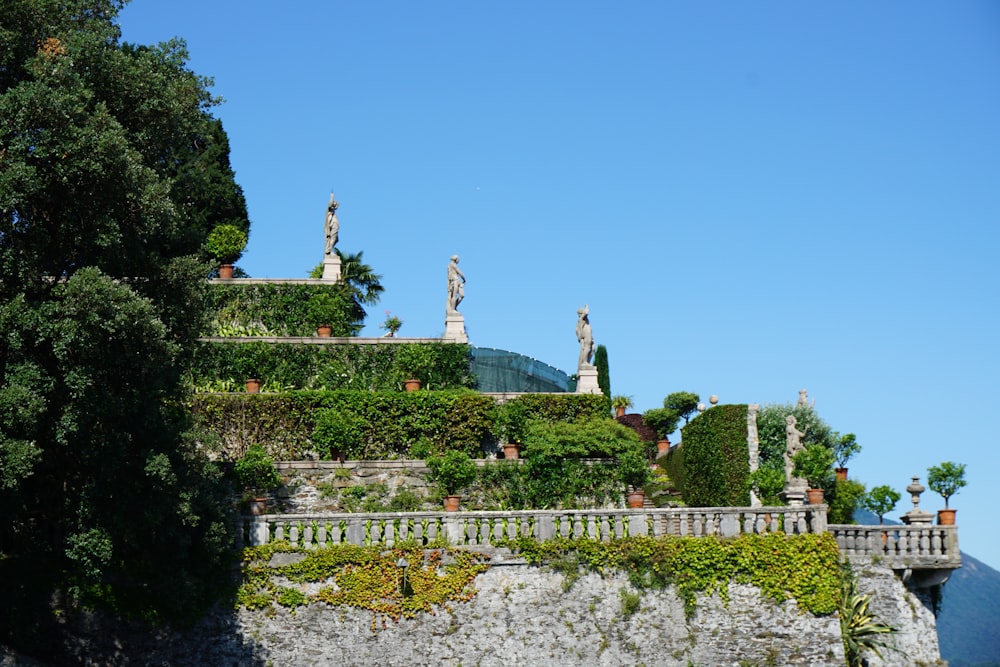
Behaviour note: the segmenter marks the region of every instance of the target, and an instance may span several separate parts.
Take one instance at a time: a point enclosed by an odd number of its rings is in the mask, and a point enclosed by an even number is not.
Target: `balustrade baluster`
[[[315,548],[315,545],[313,543],[313,535],[314,531],[313,524],[310,522],[305,526],[303,538],[303,545],[305,549],[310,550]]]

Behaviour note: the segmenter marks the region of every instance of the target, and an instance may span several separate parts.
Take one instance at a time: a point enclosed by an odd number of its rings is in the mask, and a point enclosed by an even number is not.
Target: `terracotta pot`
[[[659,456],[664,454],[668,452],[670,448],[670,444],[669,439],[665,439],[657,441],[657,455]]]
[[[405,391],[409,392],[413,392],[419,390],[422,385],[421,381],[416,379],[409,379],[404,381]]]
[[[447,495],[444,499],[444,507],[446,512],[455,512],[459,511],[460,503],[461,496],[457,495]]]
[[[520,445],[513,443],[507,443],[503,445],[503,451],[505,459],[514,460],[519,458],[519,453]]]
[[[623,417],[625,414],[626,407],[616,407],[615,409],[616,413],[616,417]]]
[[[233,278],[234,266],[233,264],[221,264],[219,270],[219,278],[228,280]]]
[[[823,504],[824,500],[824,493],[823,489],[815,489],[811,488],[807,490],[808,504],[812,505],[816,505]]]
[[[957,510],[953,509],[942,509],[938,511],[938,525],[955,525],[956,514]]]
[[[628,507],[631,509],[643,508],[644,504],[645,495],[643,491],[633,491],[627,493],[627,497]]]
[[[260,380],[256,378],[251,378],[246,380],[246,392],[252,394],[259,393],[261,384]]]
[[[260,497],[258,498],[254,498],[249,501],[249,510],[251,515],[257,516],[265,514],[266,506],[266,497]]]
[[[848,477],[848,468],[844,467],[839,467],[834,469],[835,475],[836,480],[841,481],[846,481]]]
[[[317,335],[320,337],[331,337],[332,333],[332,326],[327,324],[322,324],[317,326]]]

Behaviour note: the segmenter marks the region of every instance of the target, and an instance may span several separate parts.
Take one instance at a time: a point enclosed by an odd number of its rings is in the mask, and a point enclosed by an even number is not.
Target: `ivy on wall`
[[[800,608],[817,615],[829,614],[837,611],[840,597],[839,551],[833,534],[786,535],[782,532],[762,535],[748,534],[729,539],[713,537],[632,537],[606,542],[585,538],[562,538],[543,542],[523,537],[512,540],[508,546],[515,548],[530,564],[554,565],[561,571],[576,573],[580,567],[600,573],[616,570],[625,572],[634,586],[640,589],[661,589],[673,585],[684,602],[687,615],[694,613],[697,594],[719,594],[724,601],[728,601],[728,584],[732,581],[746,582],[760,588],[763,594],[777,602],[794,599]]]
[[[691,420],[682,430],[683,497],[687,504],[694,507],[745,506],[749,504],[749,468],[746,418],[748,405],[742,404],[714,406]],[[672,464],[668,464],[668,473]]]
[[[259,283],[247,284],[213,284],[209,290],[210,308],[217,314],[209,335],[311,336],[315,335],[317,324],[331,324],[334,336],[356,336],[364,324],[351,318],[353,303],[350,297],[350,288],[343,284],[317,283],[310,284]],[[310,303],[316,304],[317,296],[324,304],[323,322],[316,322]]]
[[[208,391],[239,386],[248,378],[254,377],[281,389],[351,389],[373,391],[400,391],[407,374],[398,358],[406,348],[417,346],[424,349],[431,360],[425,380],[425,389],[473,388],[475,381],[469,370],[469,346],[462,344],[428,343],[422,344],[386,344],[382,345],[279,343],[201,342],[196,349],[190,372],[190,381],[195,390]]]
[[[417,458],[451,449],[463,450],[472,456],[481,456],[484,445],[496,442],[495,403],[492,397],[468,391],[376,392],[341,390],[337,391],[294,391],[270,394],[196,394],[189,404],[201,428],[217,437],[221,456],[230,459],[239,457],[250,443],[260,443],[275,460],[303,460],[311,453],[330,459],[331,451],[318,449],[313,437],[320,411],[327,410],[347,417],[355,432],[354,443],[344,454],[350,458],[377,459],[412,458],[409,450],[420,442],[422,450]],[[515,400],[526,402],[526,417],[548,421],[584,419],[607,414],[607,401],[603,396],[555,394],[543,396],[524,396]]]

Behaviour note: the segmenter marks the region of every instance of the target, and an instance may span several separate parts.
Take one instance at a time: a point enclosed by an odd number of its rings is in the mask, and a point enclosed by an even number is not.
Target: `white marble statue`
[[[464,275],[458,267],[459,259],[459,255],[453,255],[448,266],[448,287],[447,314],[456,314],[458,306],[464,298],[464,287],[466,280]]]
[[[586,305],[582,308],[578,309],[578,320],[576,328],[576,335],[580,345],[580,350],[578,364],[578,370],[590,367],[595,348],[589,316],[589,306]]]
[[[325,255],[329,256],[334,254],[334,248],[338,242],[339,230],[339,222],[336,213],[339,204],[335,201],[334,194],[331,193],[325,218]]]

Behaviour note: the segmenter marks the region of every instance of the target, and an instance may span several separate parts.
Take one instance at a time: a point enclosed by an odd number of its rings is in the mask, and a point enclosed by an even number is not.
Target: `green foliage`
[[[426,462],[429,469],[429,480],[439,485],[447,495],[456,495],[469,486],[475,481],[477,474],[476,465],[466,453],[458,450],[451,450],[440,456],[428,458]]]
[[[643,420],[645,424],[656,431],[660,439],[667,439],[671,433],[675,431],[680,421],[680,416],[673,411],[667,408],[653,408],[643,413]]]
[[[342,345],[278,344],[258,342],[199,343],[192,362],[189,380],[192,386],[199,386],[208,381],[223,380],[242,382],[251,370],[265,383],[277,383],[284,387],[299,389],[350,389],[370,391],[401,391],[404,377],[397,354],[409,345],[389,344],[361,345],[346,344]],[[433,362],[425,372],[424,387],[428,389],[448,389],[471,388],[475,381],[469,372],[468,345],[442,343],[417,345]]]
[[[576,422],[547,422],[537,421],[529,423],[523,441],[523,455],[529,459],[538,456],[554,458],[579,457],[613,458],[629,452],[639,453],[643,452],[643,445],[633,430],[605,417],[601,419],[589,419]]]
[[[897,503],[901,497],[900,493],[896,491],[887,485],[875,486],[860,498],[860,506],[864,509],[878,516],[881,524],[883,523],[883,517],[894,510]]]
[[[832,534],[788,536],[780,532],[763,535],[742,535],[733,539],[676,537],[653,538],[635,537],[603,542],[586,538],[571,539],[563,538],[542,542],[522,537],[509,542],[530,564],[545,565],[557,560],[571,560],[595,572],[621,571],[627,574],[631,584],[639,590],[664,588],[673,585],[684,602],[688,616],[694,613],[697,594],[719,594],[727,600],[729,581],[747,582],[760,588],[763,594],[779,603],[794,598],[801,609],[819,615],[837,611],[840,592],[839,552]]]
[[[618,395],[611,397],[611,406],[616,409],[621,408],[626,409],[633,406],[633,400],[631,396]]]
[[[849,433],[842,436],[838,436],[834,441],[833,448],[834,458],[837,463],[837,467],[842,468],[846,467],[847,462],[861,451],[861,446],[857,443],[855,434]]]
[[[324,459],[333,458],[340,456],[347,457],[349,452],[359,451],[363,449],[362,440],[364,432],[364,422],[359,416],[345,411],[333,409],[320,409],[315,412],[315,426],[312,433],[312,441],[314,447]]]
[[[683,442],[680,448],[684,450],[683,467],[683,494],[685,502],[691,506],[741,506],[749,504],[748,489],[749,466],[747,455],[747,427],[746,422],[747,406],[743,404],[715,406],[700,414],[682,429]],[[672,479],[674,474],[668,466]]]
[[[685,451],[685,447],[673,447],[668,452],[657,459],[657,463],[667,474],[679,494],[684,497],[686,484]]]
[[[527,424],[527,407],[525,403],[520,401],[510,401],[496,405],[493,413],[494,423],[494,431],[500,443],[519,443],[523,441],[525,429]]]
[[[810,444],[796,454],[793,459],[794,467],[793,474],[806,480],[811,488],[824,489],[830,485],[834,478],[833,466],[834,460],[834,452],[821,444]]]
[[[812,407],[793,404],[770,404],[762,407],[757,416],[757,422],[761,463],[783,468],[786,445],[786,417],[793,414],[796,418],[797,428],[801,431],[805,431],[806,435],[801,440],[802,445],[822,444],[832,451],[837,441],[836,433],[819,416]]]
[[[784,469],[767,466],[760,466],[757,470],[751,473],[748,478],[749,488],[753,490],[765,506],[773,506],[782,505],[783,501],[780,496],[786,482]]]
[[[621,489],[615,464],[544,456],[536,456],[519,464],[507,461],[493,461],[481,467],[474,495],[479,498],[484,509],[501,510],[590,508],[620,501]]]
[[[0,644],[57,649],[55,621],[66,605],[107,606],[124,615],[180,620],[206,606],[225,580],[230,538],[226,480],[185,435],[189,425],[179,405],[181,371],[204,324],[204,278],[210,269],[203,254],[208,231],[223,222],[248,227],[245,205],[229,164],[225,133],[208,112],[212,102],[205,80],[187,69],[184,43],[174,41],[151,48],[120,44],[116,18],[121,2],[62,3],[37,0],[6,0],[0,12],[0,288],[0,542]]]
[[[828,523],[835,524],[850,524],[855,523],[854,514],[865,494],[865,485],[855,480],[835,480],[832,493],[825,499],[828,506]]]
[[[627,488],[639,490],[652,480],[652,472],[648,461],[644,455],[635,451],[627,451],[618,457],[617,464],[617,470],[621,483]]]
[[[664,400],[664,407],[684,419],[686,425],[691,415],[695,414],[700,399],[698,394],[691,392],[682,392],[670,393]]]
[[[334,336],[357,336],[364,324],[364,318],[356,319],[349,290],[344,285],[320,283],[310,284],[237,284],[215,283],[210,288],[210,306],[215,316],[208,333],[215,336],[226,335],[227,330],[237,329],[250,335],[271,336],[314,336],[317,324],[332,325]]]
[[[637,592],[631,592],[623,587],[619,592],[621,603],[621,615],[627,618],[631,616],[639,610],[641,605],[641,595]]]
[[[931,490],[942,496],[945,501],[945,509],[949,508],[948,502],[950,498],[966,485],[965,474],[966,465],[947,461],[937,466],[933,466],[928,469],[928,485]]]
[[[870,651],[881,659],[880,649],[891,647],[879,637],[897,632],[897,629],[879,621],[875,615],[869,611],[871,596],[867,594],[858,594],[857,583],[848,563],[844,563],[841,568],[841,594],[838,608],[843,644],[848,667],[862,667],[868,664],[864,657],[864,651]]]
[[[248,241],[248,232],[235,225],[226,223],[218,225],[208,234],[205,245],[208,254],[223,264],[231,264],[239,259]]]
[[[423,382],[428,382],[434,371],[438,355],[436,349],[437,345],[410,343],[397,346],[395,358],[396,365],[403,379],[417,379]]]
[[[256,493],[264,492],[278,488],[281,484],[281,478],[275,469],[273,460],[260,445],[255,444],[249,447],[244,455],[236,461],[234,468],[238,481],[241,487]]]
[[[371,628],[374,632],[388,620],[397,621],[401,618],[414,618],[421,613],[434,613],[435,608],[471,600],[476,594],[474,578],[488,569],[488,556],[474,551],[455,549],[398,548],[382,553],[378,547],[362,547],[350,545],[333,545],[320,550],[298,551],[282,541],[244,550],[242,569],[243,581],[237,596],[237,605],[252,609],[266,608],[275,603],[290,607],[320,603],[332,606],[347,606],[372,611]],[[280,586],[274,581],[281,576],[296,584],[334,582],[311,595],[291,593],[289,588]],[[305,558],[290,565],[272,567],[268,564],[275,552],[301,553]],[[405,573],[397,564],[401,559],[408,563]]]
[[[363,323],[367,315],[364,306],[377,304],[384,289],[380,282],[382,276],[375,273],[371,266],[363,262],[363,250],[356,253],[344,253],[338,248],[333,249],[341,261],[341,278],[340,283],[346,290],[351,303],[351,319],[356,322]]]
[[[601,394],[525,394],[509,402],[523,405],[528,419],[552,422],[563,422],[580,421],[588,419],[607,419],[610,407],[607,397]]]
[[[597,379],[599,388],[604,396],[611,399],[611,390],[607,349],[604,345],[598,344],[593,358],[593,362],[598,374]]]

